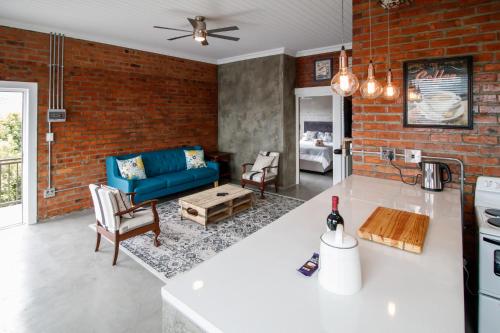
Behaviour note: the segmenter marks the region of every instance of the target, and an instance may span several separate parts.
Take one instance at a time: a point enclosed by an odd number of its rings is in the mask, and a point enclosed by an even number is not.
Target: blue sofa
[[[112,156],[106,157],[106,163],[107,181],[108,185],[119,189],[125,192],[136,192],[135,201],[139,202],[168,195],[212,183],[219,180],[219,168],[217,162],[206,161],[207,168],[186,169],[186,164],[184,150],[191,149],[203,149],[199,146],[193,147],[187,147],[116,156]],[[116,160],[130,159],[141,154],[144,165],[147,178],[142,180],[129,180],[121,177]]]

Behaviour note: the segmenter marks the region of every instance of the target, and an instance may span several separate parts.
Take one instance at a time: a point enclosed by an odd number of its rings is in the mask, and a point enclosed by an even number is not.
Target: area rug
[[[126,253],[164,281],[190,269],[276,220],[291,210],[301,205],[304,201],[299,199],[268,193],[264,199],[258,199],[257,192],[255,206],[230,218],[208,225],[207,231],[201,224],[184,219],[180,220],[178,200],[173,200],[162,203],[157,206],[160,219],[161,233],[159,239],[161,244],[158,248],[153,246],[154,233],[150,232],[121,242],[121,251]]]

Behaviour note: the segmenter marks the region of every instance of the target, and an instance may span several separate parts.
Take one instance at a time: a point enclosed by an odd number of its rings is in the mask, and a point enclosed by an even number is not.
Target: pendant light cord
[[[390,10],[388,7],[388,12],[387,27],[387,31],[388,49],[388,57],[389,71],[391,68],[391,62],[390,45]]]
[[[371,9],[371,0],[369,0],[369,6],[368,10],[369,14],[369,28],[370,50],[370,61],[372,61],[372,26]]]
[[[342,32],[342,44],[344,44],[344,1],[342,0],[341,3],[341,16]]]

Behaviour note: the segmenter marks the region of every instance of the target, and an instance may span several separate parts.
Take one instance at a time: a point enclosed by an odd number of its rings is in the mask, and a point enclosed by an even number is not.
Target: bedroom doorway
[[[311,188],[316,188],[321,191],[331,186],[333,178],[333,139],[332,135],[333,131],[333,117],[332,106],[333,102],[331,96],[313,96],[299,98],[299,131],[300,135],[299,146],[299,183]]]
[[[319,193],[345,178],[345,164],[340,155],[334,155],[333,151],[341,146],[344,135],[344,122],[343,101],[341,97],[333,94],[328,85],[327,87],[300,88],[295,90],[296,98],[296,157],[296,182],[310,191]]]

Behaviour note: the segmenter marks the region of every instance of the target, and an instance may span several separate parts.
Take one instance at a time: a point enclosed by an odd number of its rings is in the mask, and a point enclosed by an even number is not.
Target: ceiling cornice
[[[0,18],[0,25],[27,30],[45,33],[55,32],[64,34],[67,37],[117,46],[127,48],[175,57],[185,59],[213,64],[217,64],[218,60],[175,51],[164,48],[159,48],[149,47],[139,43],[128,41],[115,39],[105,38],[98,36],[71,31],[58,29],[53,27],[24,23]]]
[[[217,64],[224,64],[241,61],[251,59],[258,58],[275,55],[282,54],[287,54],[293,56],[294,56],[294,54],[282,46],[281,48],[278,48],[267,50],[256,52],[230,57],[219,59],[217,60]]]
[[[295,57],[300,57],[313,55],[332,52],[336,52],[341,50],[342,44],[337,44],[339,45],[334,45],[323,47],[305,50],[299,51],[296,52]],[[352,43],[345,43],[344,46],[346,50],[352,49]]]

